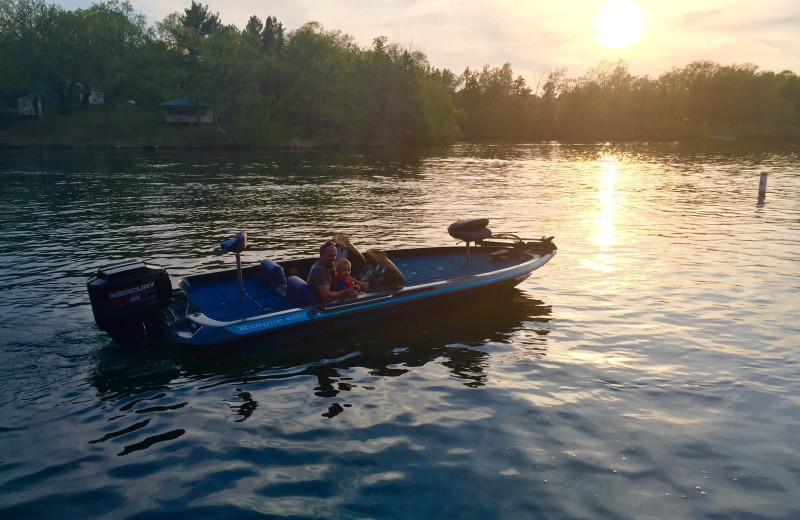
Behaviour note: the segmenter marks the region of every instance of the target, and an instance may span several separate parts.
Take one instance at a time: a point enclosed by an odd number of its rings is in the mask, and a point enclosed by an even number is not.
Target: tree
[[[208,6],[200,4],[192,1],[191,7],[185,9],[182,22],[185,27],[192,28],[198,31],[202,36],[207,36],[222,28],[218,13],[210,13]]]
[[[264,25],[260,19],[256,15],[251,15],[245,28],[245,32],[257,36],[259,38],[263,29]]]
[[[185,96],[198,98],[198,87],[197,72],[202,43],[204,38],[197,28],[185,26],[184,21],[184,15],[175,12],[166,16],[157,26],[159,40],[165,52],[167,67],[166,74],[162,80],[169,85],[169,95],[181,94]]]
[[[133,96],[141,76],[140,69],[142,62],[142,49],[151,37],[151,32],[143,15],[135,13],[129,1],[111,0],[103,3],[95,4],[85,11],[90,53],[92,57],[89,83],[103,91],[106,116],[106,124],[110,123],[109,109],[112,104],[126,101]]]
[[[654,78],[632,76],[625,61],[601,62],[576,78],[568,77],[565,68],[540,75],[534,94],[523,77],[515,75],[510,63],[466,70],[460,75],[432,67],[424,53],[377,36],[369,48],[360,48],[348,34],[325,30],[313,21],[288,34],[274,16],[249,18],[244,29],[223,25],[217,14],[198,1],[156,24],[157,33],[123,0],[106,0],[87,9],[67,11],[44,0],[0,0],[0,93],[10,99],[33,93],[36,101],[58,102],[58,112],[67,112],[75,87],[97,88],[105,92],[107,124],[110,106],[133,97],[155,103],[180,94],[212,103],[220,128],[239,143],[263,130],[273,138],[302,135],[327,143],[376,144],[449,142],[463,135],[468,139],[518,141],[537,139],[589,140],[624,139],[704,139],[714,134],[742,137],[797,139],[800,134],[800,79],[793,71],[763,72],[754,64],[721,65],[710,61],[695,61]]]
[[[349,58],[352,52],[356,47],[351,38],[338,32],[327,32],[317,22],[309,22],[291,33],[283,53],[282,60],[285,65],[284,73],[286,78],[278,95],[281,99],[282,110],[288,111],[293,123],[306,129],[307,134],[334,134],[337,126],[338,112],[344,110],[349,93],[346,85],[340,82],[343,73],[350,69]],[[336,106],[337,98],[342,105]]]
[[[800,124],[800,76],[788,70],[784,70],[775,77],[776,91],[782,103],[785,103],[789,110],[787,112],[791,117],[791,121],[796,125]]]
[[[17,85],[24,91],[33,93],[34,99],[34,108],[37,113],[39,102],[46,92],[48,84],[52,84],[55,74],[53,67],[59,63],[55,55],[58,50],[57,39],[57,28],[59,20],[63,15],[63,10],[57,6],[49,6],[42,0],[4,0],[0,5],[0,49],[2,47],[4,68],[2,75],[7,83]]]
[[[525,140],[532,139],[535,132],[535,100],[521,75],[515,78],[511,65],[507,63],[500,67],[491,67],[486,64],[480,72],[466,69],[461,78],[462,89],[458,92],[456,104],[468,114],[463,126],[467,139],[484,140]]]
[[[69,102],[73,92],[79,83],[88,80],[89,67],[92,57],[89,50],[87,34],[85,30],[86,19],[83,12],[79,10],[74,12],[68,11],[63,11],[57,16],[51,37],[50,48],[45,62],[49,73],[48,84],[59,98],[58,113],[65,113],[69,112]]]
[[[220,29],[204,40],[202,47],[203,60],[199,69],[199,91],[205,100],[211,103],[219,126],[222,130],[224,118],[234,116],[244,120],[253,108],[260,103],[256,69],[253,65],[258,63],[257,50],[246,42],[244,36],[232,25]]]
[[[411,53],[396,44],[387,44],[388,39],[382,36],[373,39],[373,50],[360,52],[354,68],[350,75],[350,80],[355,82],[354,94],[360,101],[350,114],[351,123],[358,139],[366,143],[388,143],[415,140],[424,128],[423,108],[417,93],[418,86],[414,84],[416,75],[411,58]]]
[[[417,81],[417,88],[422,107],[422,111],[424,116],[425,128],[419,135],[415,135],[413,141],[419,143],[425,143],[446,144],[451,143],[461,136],[460,125],[466,117],[466,112],[455,107],[452,87],[452,82],[445,68],[445,74],[435,73],[419,77]]]
[[[285,45],[284,36],[284,30],[282,24],[274,17],[268,16],[264,24],[263,30],[261,33],[262,48],[268,55],[280,55]]]

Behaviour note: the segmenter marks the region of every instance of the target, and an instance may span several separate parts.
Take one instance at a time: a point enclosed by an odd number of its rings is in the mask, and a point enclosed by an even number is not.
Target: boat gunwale
[[[227,329],[235,326],[283,316],[299,312],[314,311],[317,317],[324,318],[349,313],[372,307],[372,304],[385,300],[384,304],[395,304],[418,298],[422,292],[429,295],[432,291],[436,294],[450,291],[436,290],[452,284],[459,284],[451,290],[467,289],[479,285],[489,285],[503,282],[521,275],[530,273],[544,265],[556,254],[556,249],[544,254],[533,254],[533,258],[504,268],[480,273],[475,273],[455,278],[450,278],[407,287],[393,292],[379,292],[362,294],[349,299],[334,301],[326,304],[316,303],[311,305],[291,307],[277,311],[229,321],[213,319],[202,312],[187,313],[186,318],[200,325]],[[393,258],[421,256],[432,251],[445,249],[447,253],[464,251],[462,247],[433,247],[389,251],[387,255],[402,254]],[[215,278],[230,272],[230,269],[217,271],[184,277],[179,280],[179,285],[188,278],[195,279],[209,277]],[[465,280],[482,277],[492,276],[492,280],[482,280],[476,284],[464,284]],[[259,263],[243,269],[255,270],[255,278]],[[315,258],[293,260],[293,262],[316,261]],[[538,261],[538,265],[530,269],[528,267]],[[507,275],[512,271],[520,271],[515,275]],[[263,332],[275,330],[267,328]]]

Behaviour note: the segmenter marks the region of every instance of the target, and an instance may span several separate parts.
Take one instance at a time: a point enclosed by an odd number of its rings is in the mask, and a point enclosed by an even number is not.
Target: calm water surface
[[[121,151],[0,151],[0,518],[292,518],[483,519],[800,518],[800,324],[800,148],[744,149],[726,142],[713,149],[674,145],[586,146],[460,146],[412,151],[212,153]],[[250,237],[245,263],[309,255],[336,232],[348,233],[360,249],[453,244],[445,229],[453,220],[489,216],[491,229],[529,236],[555,235],[560,254],[515,290],[495,300],[404,317],[389,327],[366,324],[346,333],[265,351],[256,341],[204,356],[169,348],[134,351],[120,349],[95,327],[84,283],[99,267],[128,259],[149,259],[166,265],[172,277],[234,265],[234,257],[220,254],[217,243],[244,229]],[[759,171],[770,171],[766,204],[756,205]]]

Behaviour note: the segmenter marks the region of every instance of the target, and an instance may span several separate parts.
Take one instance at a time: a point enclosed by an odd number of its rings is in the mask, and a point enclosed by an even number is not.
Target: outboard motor
[[[152,337],[159,330],[164,310],[171,303],[172,287],[166,269],[157,265],[138,262],[98,269],[97,275],[87,280],[87,287],[96,323],[100,329],[105,331],[112,339],[123,344],[136,343],[142,341],[148,334]]]

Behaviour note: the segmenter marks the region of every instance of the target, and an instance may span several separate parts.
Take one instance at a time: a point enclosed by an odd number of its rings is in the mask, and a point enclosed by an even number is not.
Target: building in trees
[[[196,98],[188,97],[182,97],[169,100],[160,104],[166,108],[166,123],[208,124],[213,122],[213,112],[208,104],[203,101]]]

